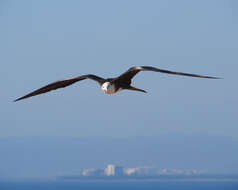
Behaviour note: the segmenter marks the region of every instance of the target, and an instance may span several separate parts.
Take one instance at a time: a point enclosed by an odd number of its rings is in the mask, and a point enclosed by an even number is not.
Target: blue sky
[[[59,172],[68,175],[86,167],[100,168],[110,163],[118,164],[127,167],[133,167],[141,165],[149,165],[168,168],[207,170],[213,172],[237,173],[238,120],[237,116],[238,94],[237,82],[238,58],[238,1],[203,0],[199,1],[182,0],[178,1],[141,1],[137,0],[123,1],[68,1],[50,0],[34,1],[0,0],[0,7],[0,66],[0,79],[1,83],[0,98],[0,179],[5,177],[54,176]],[[170,70],[222,77],[224,80],[213,80],[174,76],[152,72],[141,72],[133,79],[133,85],[149,92],[147,94],[130,91],[123,91],[114,95],[106,95],[94,81],[86,80],[62,89],[14,103],[13,100],[47,84],[65,78],[91,73],[107,78],[117,76],[131,67],[146,65]]]
[[[237,1],[184,1],[65,1],[25,1],[9,1],[1,0],[0,5],[0,49],[1,53],[0,60],[1,65],[0,76],[1,83],[0,104],[0,137],[19,136],[109,136],[117,137],[140,136],[155,136],[167,133],[203,134],[222,135],[238,139],[237,114],[238,97],[237,80],[238,42]],[[174,76],[151,72],[142,72],[135,77],[133,82],[134,86],[147,90],[148,94],[129,91],[124,91],[115,95],[107,95],[102,92],[97,83],[89,80],[85,80],[70,87],[15,103],[11,102],[16,98],[56,80],[91,73],[107,78],[116,76],[125,71],[130,67],[148,65],[171,70],[223,77],[223,80],[211,80]]]

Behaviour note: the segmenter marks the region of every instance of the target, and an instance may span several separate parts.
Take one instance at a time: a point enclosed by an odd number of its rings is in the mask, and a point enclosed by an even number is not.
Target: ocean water
[[[210,182],[202,182],[194,181],[196,182],[186,181],[171,182],[151,181],[65,181],[61,182],[57,181],[44,182],[0,182],[0,190],[238,190],[238,182],[222,182],[218,181]]]

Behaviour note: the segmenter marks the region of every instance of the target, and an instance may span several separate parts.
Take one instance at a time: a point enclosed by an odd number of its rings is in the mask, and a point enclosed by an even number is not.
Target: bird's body
[[[118,77],[105,79],[95,75],[89,74],[62,80],[52,83],[34,91],[26,95],[15,100],[16,101],[17,101],[37,95],[61,88],[71,85],[76,82],[86,79],[90,79],[95,81],[98,82],[102,90],[107,94],[112,94],[117,93],[124,89],[138,91],[146,93],[146,91],[135,87],[131,86],[131,81],[132,79],[138,72],[143,71],[152,71],[170,74],[187,76],[192,77],[204,78],[213,79],[219,79],[218,77],[214,77],[202,75],[193,74],[189,73],[178,72],[161,69],[160,69],[153,67],[146,66],[142,66],[140,67],[133,67],[131,68],[127,71],[119,76]]]

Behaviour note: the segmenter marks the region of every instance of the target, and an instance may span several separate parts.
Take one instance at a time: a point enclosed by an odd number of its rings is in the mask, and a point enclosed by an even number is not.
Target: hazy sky
[[[238,1],[223,0],[179,1],[140,1],[136,0],[124,1],[66,1],[50,0],[34,1],[0,0],[0,21],[1,25],[0,34],[0,78],[1,82],[0,105],[0,137],[19,136],[113,136],[117,137],[136,136],[154,136],[166,133],[206,134],[232,136],[238,140],[238,113],[237,109],[238,101],[237,75],[238,63]],[[144,94],[139,92],[125,91],[115,95],[105,95],[94,81],[86,80],[69,87],[14,103],[13,100],[51,82],[69,77],[90,73],[105,77],[114,77],[125,71],[130,67],[148,65],[171,70],[223,77],[223,80],[210,80],[168,75],[151,72],[142,72],[135,77],[133,82],[134,86],[147,90],[150,93]]]

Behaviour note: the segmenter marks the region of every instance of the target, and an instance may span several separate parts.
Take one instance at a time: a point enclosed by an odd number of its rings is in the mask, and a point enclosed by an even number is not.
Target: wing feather
[[[116,80],[125,80],[129,82],[131,81],[131,80],[138,72],[143,71],[152,71],[164,73],[168,74],[179,75],[187,76],[192,77],[204,78],[213,79],[219,79],[221,78],[209,76],[203,75],[194,74],[190,73],[179,72],[173,71],[162,69],[157,68],[148,66],[141,66],[139,67],[133,67],[131,68],[127,71],[118,77]]]
[[[101,84],[104,80],[104,79],[95,75],[94,75],[88,74],[90,75],[84,75],[76,77],[66,79],[57,81],[49,84],[28,94],[19,98],[13,101],[16,101],[14,102],[24,99],[37,95],[42,94],[48,92],[52,90],[55,90],[59,88],[63,88],[70,85],[74,84],[76,82],[86,79],[91,79],[96,81]]]

